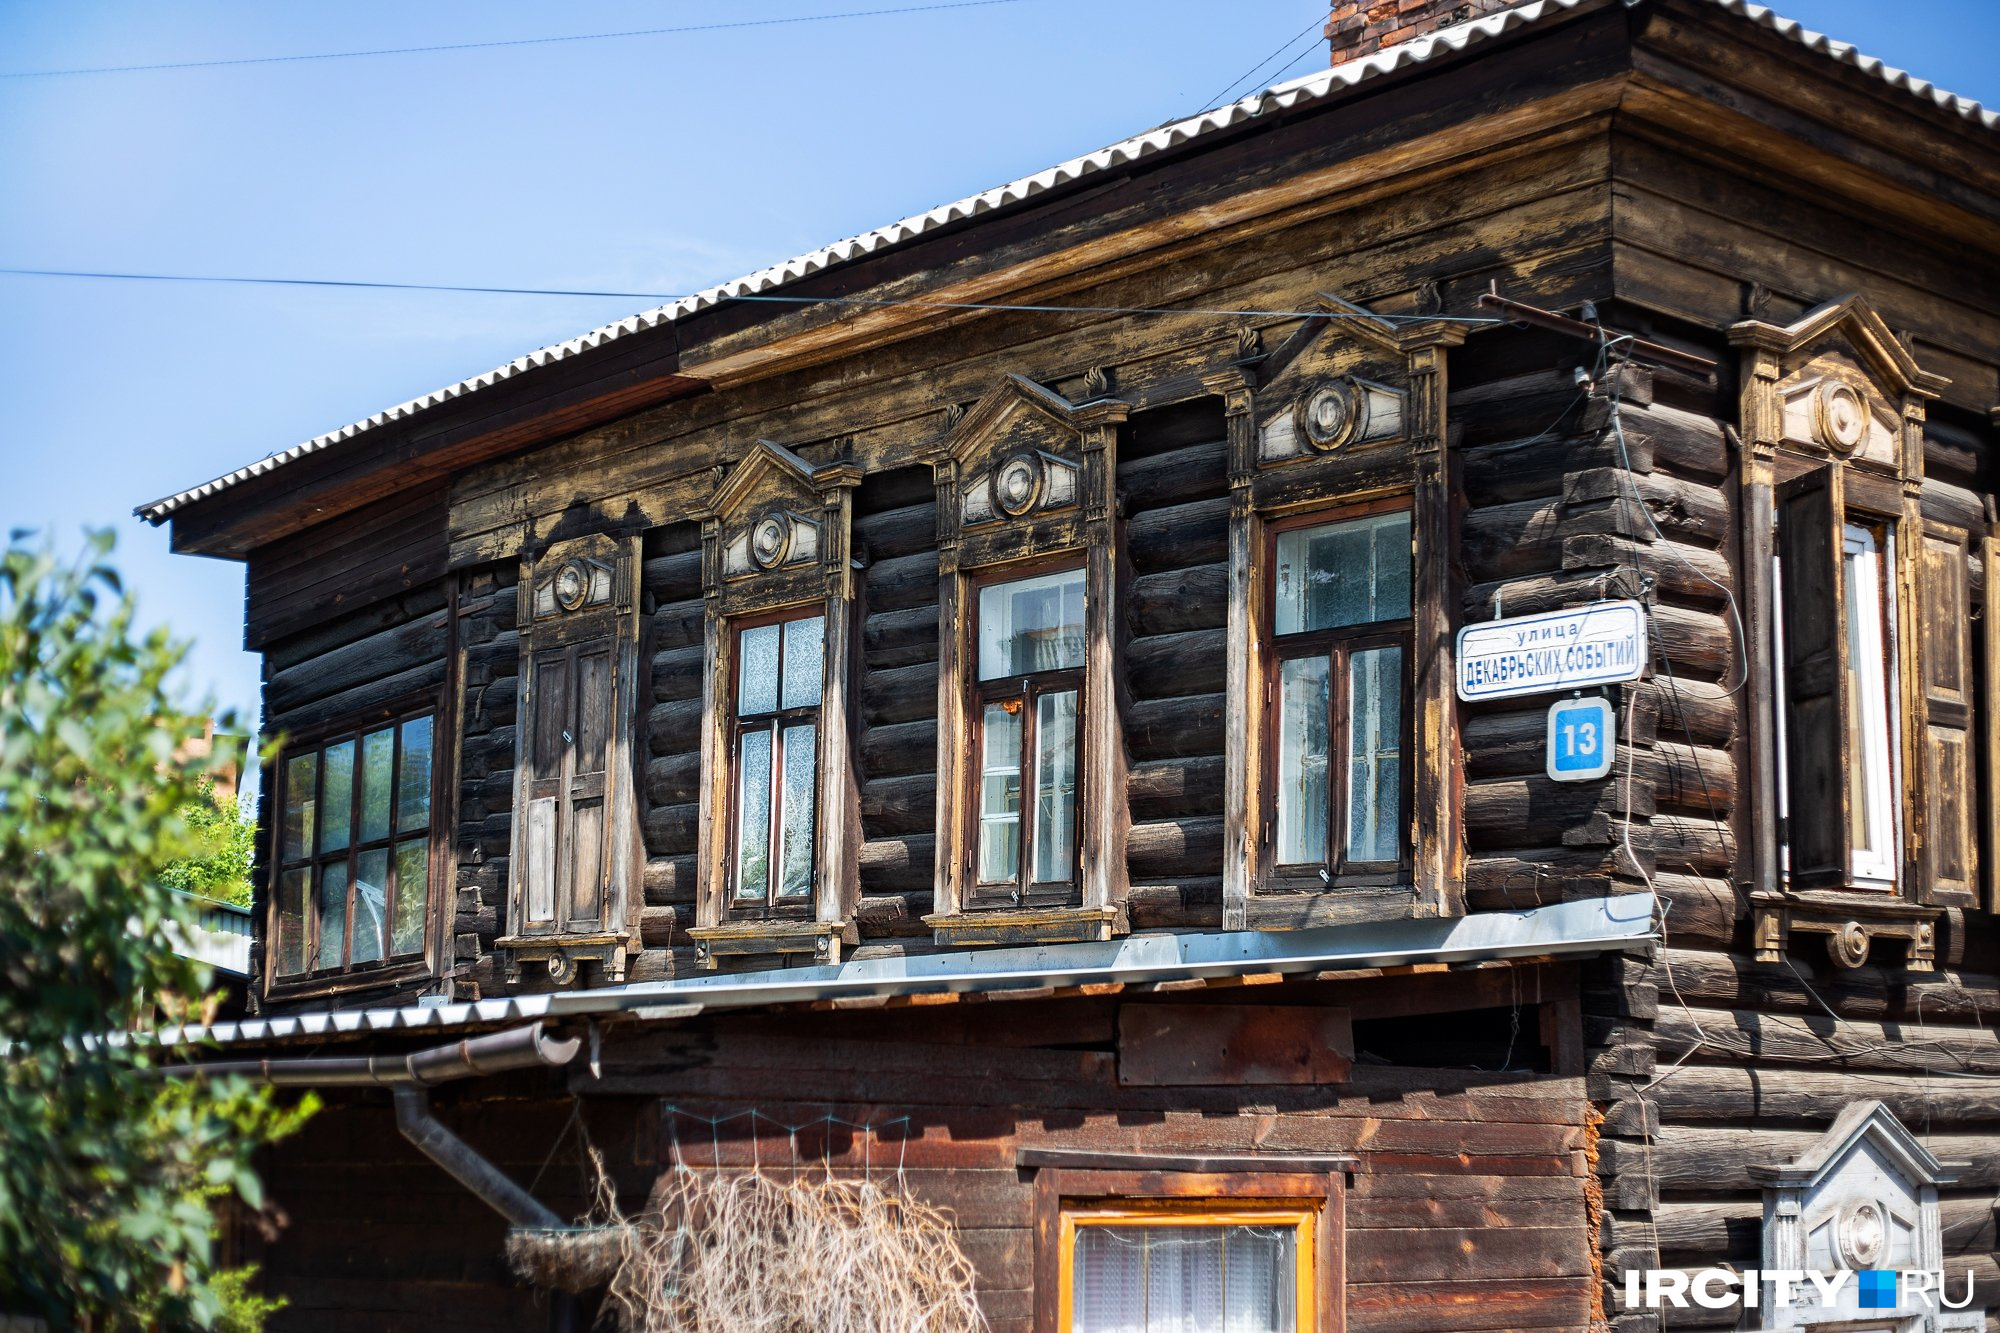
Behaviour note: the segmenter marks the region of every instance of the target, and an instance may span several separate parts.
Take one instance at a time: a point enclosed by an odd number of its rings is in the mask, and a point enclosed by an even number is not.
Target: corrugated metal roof
[[[841,964],[734,974],[703,974],[663,981],[472,1002],[295,1014],[162,1032],[161,1042],[213,1041],[225,1044],[338,1038],[621,1013],[648,1020],[684,1019],[706,1010],[943,992],[989,992],[1079,985],[1316,972],[1332,968],[1389,967],[1418,962],[1464,963],[1509,958],[1597,954],[1653,938],[1657,903],[1652,894],[1639,893],[1450,919],[1430,918],[1281,932],[1141,933],[1106,942],[1040,945],[851,960]]]
[[[1357,85],[1573,11],[1599,8],[1611,0],[1533,0],[1514,8],[1446,28],[1363,57],[1274,86],[1221,107],[1172,122],[1010,182],[804,254],[522,356],[485,373],[433,391],[179,493],[138,507],[134,513],[158,525],[184,506],[342,442],[534,369],[676,320],[737,297],[771,292],[829,267],[880,252],[966,219],[1005,209],[1082,178],[1129,164],[1210,134],[1304,105]],[[2000,115],[1790,20],[1748,0],[1706,0],[1729,12],[1985,127],[2000,128]]]

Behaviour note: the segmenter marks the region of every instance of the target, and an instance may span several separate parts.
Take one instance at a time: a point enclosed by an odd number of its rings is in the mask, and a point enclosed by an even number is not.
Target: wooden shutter
[[[2000,535],[1988,534],[1983,543],[1984,692],[1982,700],[1989,799],[1983,804],[1988,862],[1986,869],[1988,911],[2000,912],[2000,798],[2000,751]]]
[[[1919,568],[1918,627],[1924,707],[1925,818],[1922,892],[1925,902],[1949,906],[1976,905],[1977,864],[1969,589],[1969,534],[1962,529],[1935,522],[1924,523]]]
[[[541,652],[532,658],[530,689],[531,722],[524,764],[523,915],[519,933],[585,933],[602,928],[605,921],[606,794],[615,700],[615,676],[612,640],[603,638]]]
[[[1784,721],[1787,768],[1787,838],[1790,886],[1796,889],[1839,887],[1848,883],[1852,818],[1850,806],[1847,707],[1842,655],[1846,637],[1846,615],[1842,597],[1844,501],[1840,468],[1821,467],[1778,486],[1776,499],[1783,610]]]

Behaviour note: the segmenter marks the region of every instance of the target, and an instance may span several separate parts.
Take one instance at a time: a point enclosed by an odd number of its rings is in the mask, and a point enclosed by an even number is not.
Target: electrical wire
[[[350,59],[593,41],[825,22],[857,18],[900,15],[1023,3],[1027,0],[950,0],[950,2],[755,20],[742,20],[652,28],[514,39],[284,55],[126,65],[0,72],[0,79],[31,79],[179,70]]]
[[[1331,12],[1330,8],[1284,43],[1226,86],[1223,91],[1202,106],[1203,113],[1225,103],[1238,86],[1251,79],[1268,64],[1282,56],[1314,30],[1322,28]]]
[[[1203,316],[1248,318],[1375,319],[1391,324],[1450,323],[1486,327],[1507,322],[1499,317],[1383,314],[1362,310],[1231,309],[1196,307],[1147,307],[935,301],[918,298],[882,298],[756,293],[715,296],[715,305],[732,302],[927,308],[939,310],[1121,315]],[[689,293],[507,287],[349,280],[170,274],[0,267],[0,275],[113,281],[268,286],[642,300],[664,303],[693,299]]]

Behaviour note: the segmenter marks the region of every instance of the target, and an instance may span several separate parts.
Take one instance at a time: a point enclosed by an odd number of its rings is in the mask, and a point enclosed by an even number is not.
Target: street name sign
[[[1645,611],[1637,601],[1617,600],[1556,612],[1488,621],[1463,627],[1457,635],[1457,697],[1471,701],[1571,690],[1636,680],[1642,675],[1647,661]]]

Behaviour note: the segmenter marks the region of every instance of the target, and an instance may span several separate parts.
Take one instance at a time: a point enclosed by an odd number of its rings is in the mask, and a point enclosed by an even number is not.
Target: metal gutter
[[[1273,86],[1224,106],[1179,119],[1035,173],[798,256],[528,354],[479,375],[443,387],[173,495],[136,507],[136,515],[158,526],[183,507],[302,458],[540,367],[559,362],[631,335],[668,324],[737,297],[771,292],[832,266],[888,250],[946,226],[1014,206],[1087,176],[1121,167],[1218,132],[1328,98],[1349,89],[1525,28],[1552,22],[1567,13],[1602,8],[1612,0],[1533,0],[1514,8],[1438,30],[1361,58]],[[1797,44],[1988,129],[2000,129],[2000,114],[1919,78],[1747,0],[1703,0]]]
[[[1512,912],[1485,912],[1452,919],[1410,919],[1285,932],[1141,933],[1106,942],[1059,944],[854,959],[839,965],[691,976],[664,981],[464,1003],[297,1014],[162,1031],[161,1043],[251,1043],[310,1038],[322,1040],[408,1030],[443,1029],[621,1014],[652,1021],[681,1019],[712,1010],[934,993],[976,993],[1113,983],[1125,984],[1435,963],[1469,963],[1520,957],[1584,956],[1655,940],[1656,899],[1644,893],[1574,901]]]

